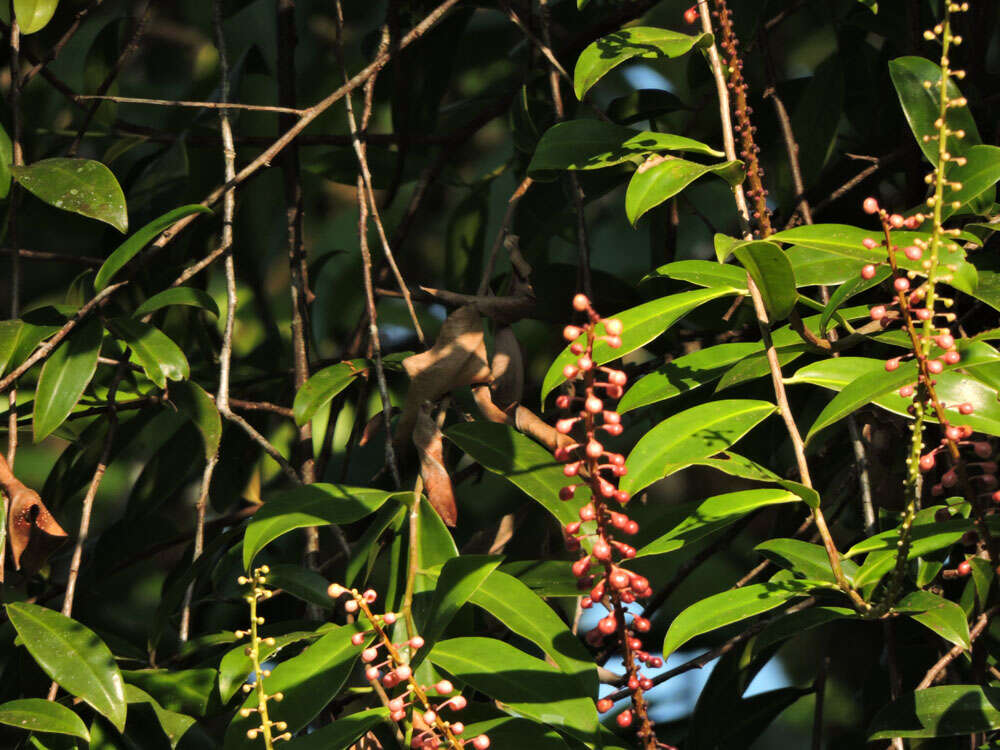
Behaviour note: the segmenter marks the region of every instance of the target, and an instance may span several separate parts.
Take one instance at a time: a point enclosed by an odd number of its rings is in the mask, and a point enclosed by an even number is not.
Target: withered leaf
[[[29,488],[16,478],[5,459],[0,455],[0,487],[9,500],[7,527],[10,548],[15,567],[19,570],[23,567],[29,571],[37,570],[54,550],[63,543],[67,535],[46,507],[37,492]]]
[[[443,435],[430,413],[430,403],[423,404],[418,414],[413,432],[413,440],[419,455],[424,489],[430,503],[448,526],[455,527],[457,520],[457,508],[451,479],[444,465],[443,450]]]

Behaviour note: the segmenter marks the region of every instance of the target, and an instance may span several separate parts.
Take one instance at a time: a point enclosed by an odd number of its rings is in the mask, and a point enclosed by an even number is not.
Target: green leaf
[[[738,266],[702,260],[685,260],[670,263],[660,267],[646,276],[642,281],[658,278],[669,278],[688,282],[705,287],[729,287],[746,292],[746,272]]]
[[[770,375],[770,366],[766,351],[759,350],[732,365],[722,375],[715,389],[716,393],[748,381],[764,377]],[[776,347],[775,352],[781,368],[813,350],[810,345],[803,343],[798,343],[788,346]]]
[[[331,609],[334,603],[326,593],[329,582],[325,577],[314,571],[298,565],[278,563],[271,563],[269,567],[268,582],[271,587],[281,590],[304,601],[323,609]]]
[[[63,734],[77,737],[89,742],[90,736],[85,724],[77,714],[62,704],[37,698],[29,698],[9,701],[0,705],[0,723],[15,727],[31,732],[41,732]]]
[[[322,636],[304,652],[276,666],[265,683],[269,694],[283,692],[284,698],[280,703],[275,701],[267,704],[271,721],[285,721],[293,734],[305,727],[338,694],[349,676],[360,653],[360,649],[351,643],[351,637],[358,631],[355,627],[345,626],[336,628]],[[261,741],[247,738],[246,731],[259,725],[260,720],[255,712],[245,719],[237,714],[226,730],[223,750],[257,750]],[[241,706],[247,708],[257,708],[257,696],[251,692]]]
[[[193,423],[202,436],[206,460],[211,460],[218,450],[222,431],[221,418],[214,400],[201,386],[189,380],[175,382],[170,388],[170,402]]]
[[[634,129],[595,119],[581,119],[558,123],[548,129],[539,141],[528,169],[528,174],[538,179],[554,179],[557,171],[599,169],[627,162],[641,163],[647,155],[663,151],[684,151],[719,157],[724,154],[696,140],[672,134],[649,131],[639,132]]]
[[[562,619],[534,592],[523,582],[501,571],[495,571],[470,595],[470,601],[488,612],[516,634],[536,644],[564,673],[574,676],[581,685],[584,695],[596,695],[598,686],[598,676],[593,660],[578,638],[574,637]]]
[[[41,441],[61,425],[73,410],[96,371],[103,333],[100,321],[91,318],[83,323],[63,341],[59,344],[42,367],[36,391],[33,412],[33,429],[35,442]]]
[[[611,317],[617,318],[623,323],[622,344],[619,349],[612,349],[603,341],[595,342],[592,358],[596,364],[603,364],[633,352],[659,336],[678,320],[698,306],[715,299],[741,293],[738,289],[713,288],[694,290],[668,296],[631,308]],[[564,382],[563,368],[577,359],[568,345],[554,361],[544,377],[542,389],[542,402],[559,385]],[[584,339],[582,334],[578,341],[582,343]]]
[[[195,213],[212,213],[210,209],[199,204],[190,204],[172,210],[155,219],[144,226],[132,235],[111,254],[98,271],[94,281],[94,289],[98,292],[105,288],[116,274],[149,243],[180,219]],[[125,232],[128,223],[120,231]]]
[[[952,644],[958,645],[967,650],[971,649],[971,642],[968,624],[962,607],[953,602],[927,591],[914,591],[902,598],[895,607],[896,611],[908,614],[911,618],[924,625]]]
[[[252,660],[246,653],[246,644],[241,644],[227,651],[219,662],[218,685],[219,695],[224,703],[228,702],[244,682],[252,669]],[[286,646],[304,641],[315,641],[326,631],[294,631],[285,634],[272,636],[275,644],[260,643],[259,652],[261,661],[272,660]]]
[[[751,647],[754,656],[765,653],[773,646],[815,628],[836,620],[857,617],[857,613],[852,609],[843,607],[825,606],[816,606],[794,612],[785,614],[773,620],[754,638]]]
[[[734,251],[735,256],[748,272],[760,291],[771,321],[783,320],[790,314],[795,305],[797,298],[795,276],[790,262],[777,244],[765,241],[755,241],[737,247]]]
[[[804,578],[836,583],[825,547],[792,538],[778,538],[768,540],[756,546],[755,550],[782,567],[788,569]],[[849,582],[853,580],[853,574],[858,570],[858,565],[849,559],[841,559],[841,567]]]
[[[938,159],[938,144],[936,139],[924,142],[924,136],[937,136],[937,129],[934,124],[940,114],[940,85],[942,73],[938,65],[922,57],[908,56],[889,61],[889,72],[907,120],[919,147],[930,163],[936,166]],[[983,143],[976,125],[968,107],[948,107],[946,119],[949,130],[965,130],[964,139],[948,138],[948,150],[955,156],[964,155],[971,147]],[[947,87],[948,99],[953,100],[961,98],[962,94],[953,79],[949,78]],[[925,81],[931,82],[931,88],[925,88]]]
[[[946,521],[913,526],[911,530],[911,557],[915,557],[947,547],[957,542],[966,531],[972,528],[971,522],[963,518],[953,518]],[[844,553],[846,558],[867,552],[895,551],[899,536],[898,529],[891,529],[863,540],[853,546]],[[939,510],[939,507],[927,510]]]
[[[491,750],[552,750],[568,750],[568,745],[562,736],[546,726],[527,719],[509,716],[503,716],[498,718],[475,722],[466,726],[464,736],[470,739],[484,733],[489,737]],[[605,750],[619,750],[608,744],[604,744]]]
[[[13,0],[13,9],[21,34],[26,35],[36,33],[45,27],[53,16],[57,8],[59,0]]]
[[[206,292],[196,288],[184,286],[179,286],[167,289],[148,298],[133,312],[133,317],[139,318],[168,306],[179,305],[194,307],[206,310],[216,317],[219,317],[220,313],[218,306],[213,298]]]
[[[130,347],[134,356],[150,379],[161,389],[166,387],[167,380],[179,381],[188,379],[190,372],[188,362],[180,348],[165,334],[156,327],[128,317],[118,317],[108,321],[108,326],[111,332]]]
[[[708,47],[714,42],[711,33],[692,36],[661,28],[639,26],[620,30],[599,39],[587,46],[578,58],[574,72],[574,88],[578,98],[582,99],[593,85],[614,68],[629,60],[655,60],[683,56],[696,47]]]
[[[280,493],[266,503],[251,519],[246,529],[243,545],[243,565],[249,570],[257,554],[268,544],[282,535],[298,528],[348,523],[358,520],[374,512],[391,497],[411,494],[395,493],[366,488],[359,488],[323,483],[317,483]]]
[[[813,489],[799,483],[781,478],[770,470],[743,456],[730,452],[723,452],[719,458],[708,458],[697,461],[692,464],[713,468],[728,474],[756,481],[778,484],[798,496],[812,508],[818,507],[820,503],[819,494]]]
[[[375,708],[345,716],[341,716],[331,723],[318,729],[310,734],[299,737],[283,745],[287,750],[345,750],[353,746],[359,738],[382,723],[388,722],[388,708]]]
[[[124,728],[127,710],[121,673],[106,645],[95,633],[81,624],[57,612],[37,605],[22,602],[6,604],[6,611],[24,646],[44,672],[70,694],[83,700],[105,717],[121,732]]]
[[[878,10],[878,3],[874,0],[859,0],[862,4],[869,8],[872,12],[877,14]]]
[[[75,213],[107,223],[124,234],[128,228],[128,219],[124,195],[118,182],[110,170],[100,162],[84,159],[58,157],[42,160],[26,166],[11,166],[11,172],[14,178],[21,186],[40,199],[56,208]]]
[[[507,712],[539,721],[572,734],[585,742],[593,742],[597,733],[598,719],[593,699],[584,693],[575,679],[547,663],[529,655],[506,643],[491,638],[465,637],[439,642],[428,655],[430,661],[480,692],[500,702]]]
[[[431,647],[442,635],[451,621],[461,608],[495,570],[503,559],[498,556],[476,555],[464,555],[448,560],[443,566],[434,591],[434,596],[426,621],[420,628],[420,633]]]
[[[578,510],[586,502],[582,497],[564,501],[559,499],[558,492],[567,482],[561,467],[546,449],[510,426],[487,422],[458,423],[446,429],[445,436],[487,469],[502,476],[517,486],[546,509],[564,525],[578,519]]]
[[[971,685],[943,685],[916,691],[904,695],[878,712],[872,722],[869,732],[869,741],[898,737],[909,738],[922,738],[960,736],[1000,729],[1000,688]]]
[[[1000,181],[1000,148],[987,145],[975,145],[964,154],[968,161],[963,165],[956,165],[949,168],[947,174],[948,181],[943,192],[942,219],[947,219],[968,203]],[[961,187],[957,190],[953,188],[952,183],[960,183]],[[954,139],[950,139],[949,144],[953,143]]]
[[[640,378],[625,393],[618,406],[618,412],[625,413],[640,407],[668,399],[692,389],[718,379],[734,364],[753,354],[762,351],[762,344],[739,342],[712,346],[686,354],[662,365],[656,370]]]
[[[806,438],[807,442],[820,431],[877,398],[916,380],[916,362],[907,362],[893,372],[877,371],[862,375],[843,388],[823,410],[813,424]],[[970,368],[1000,362],[1000,354],[994,348],[983,342],[959,342],[960,362],[955,365],[944,365],[945,371]]]
[[[804,583],[790,579],[780,584],[771,582],[749,585],[741,588],[728,590],[700,600],[681,612],[672,622],[665,637],[663,648],[665,658],[696,636],[736,622],[742,621],[771,610],[794,598],[808,595],[809,587]]]
[[[640,166],[630,181],[626,193],[625,205],[627,217],[633,226],[643,214],[677,194],[690,184],[701,177],[710,174],[718,175],[734,186],[742,182],[744,176],[743,163],[739,161],[733,161],[710,165],[706,165],[672,157],[666,157],[656,165]]]
[[[297,392],[293,404],[293,412],[296,423],[301,426],[310,421],[314,415],[349,385],[355,377],[365,372],[367,363],[363,358],[338,363],[323,369],[312,375]]]
[[[694,511],[678,525],[662,536],[638,550],[636,557],[664,554],[689,545],[735,522],[746,515],[762,507],[800,501],[798,496],[783,489],[769,488],[732,492],[712,497],[700,503]]]
[[[217,670],[210,668],[193,668],[191,669],[158,669],[124,670],[122,674],[127,686],[134,685],[150,695],[164,708],[178,713],[204,716],[208,710],[210,702],[216,689]],[[235,640],[235,636],[229,635],[226,644]],[[250,671],[248,667],[243,676]]]
[[[619,483],[622,489],[632,494],[692,463],[728,448],[776,410],[772,403],[753,400],[721,400],[698,405],[668,418],[646,433],[638,442],[629,455],[626,464],[628,472]]]
[[[186,733],[195,723],[195,718],[163,708],[151,695],[132,685],[125,685],[125,697],[129,704],[144,704],[150,707],[168,740],[171,748],[175,748]]]
[[[4,128],[0,125],[0,199],[6,198],[9,193],[12,177],[10,168],[13,161],[13,149],[11,139]]]
[[[6,320],[0,321],[0,376],[4,373],[16,350],[19,336],[24,325],[23,321],[14,319],[16,320]]]
[[[883,265],[877,268],[875,276],[871,279],[865,279],[859,273],[839,286],[830,297],[823,311],[820,322],[821,336],[826,334],[830,320],[843,303],[852,297],[885,281],[892,273],[888,266]]]

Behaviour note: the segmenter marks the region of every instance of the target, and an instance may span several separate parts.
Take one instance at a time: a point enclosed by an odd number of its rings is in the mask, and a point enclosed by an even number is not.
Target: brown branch
[[[103,0],[93,0],[88,6],[77,11],[71,24],[55,44],[48,48],[44,56],[34,63],[32,67],[21,77],[20,84],[22,89],[43,68],[56,59],[65,46],[78,30],[85,18],[102,4]]]
[[[966,650],[962,645],[955,645],[938,660],[928,671],[915,689],[920,690],[930,687],[947,667],[952,662]],[[970,642],[974,641],[984,632],[992,618],[1000,611],[1000,607],[996,606],[979,615],[974,625],[970,630]]]
[[[305,111],[289,107],[205,101],[173,100],[167,100],[109,95],[94,95],[76,95],[76,99],[80,101],[105,101],[128,104],[137,104],[170,107],[208,109],[225,109],[255,111],[290,114],[301,116]]]
[[[480,297],[487,294],[498,254],[509,232],[517,204],[533,183],[533,178],[526,177],[518,186],[508,200],[508,205],[485,265],[477,293]]]
[[[31,261],[48,261],[82,265],[92,267],[99,267],[104,264],[104,259],[87,256],[79,256],[55,252],[24,249],[0,248],[0,255],[5,255]]]

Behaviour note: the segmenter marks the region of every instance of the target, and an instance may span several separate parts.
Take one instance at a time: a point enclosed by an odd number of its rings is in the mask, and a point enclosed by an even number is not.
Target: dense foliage
[[[6,216],[0,262],[0,387],[7,452],[0,465],[5,522],[0,525],[0,747],[49,749],[496,748],[986,748],[1000,743],[1000,486],[1000,262],[996,261],[1000,167],[1000,6],[983,0],[457,0],[366,3],[310,0],[12,0],[2,18],[9,53],[0,123],[0,194]]]

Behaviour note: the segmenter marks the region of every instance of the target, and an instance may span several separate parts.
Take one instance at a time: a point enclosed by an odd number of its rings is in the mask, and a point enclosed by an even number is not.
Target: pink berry
[[[942,358],[944,362],[950,365],[955,365],[961,361],[961,355],[956,351],[952,350],[945,353]]]
[[[968,560],[964,560],[957,566],[956,570],[960,576],[968,576],[971,572],[971,565]]]
[[[467,705],[467,699],[463,696],[460,695],[453,698],[449,701],[451,705],[454,709],[458,711],[463,710]]]
[[[904,277],[897,277],[893,283],[894,288],[899,292],[904,292],[909,289],[910,283],[908,279]]]
[[[628,378],[624,372],[615,370],[608,374],[608,382],[617,386],[623,386],[627,384]]]
[[[922,321],[930,320],[932,318],[933,314],[931,310],[926,308],[921,308],[916,311],[917,318]]]
[[[904,253],[909,260],[914,261],[919,260],[922,256],[922,250],[918,246],[912,245],[908,246],[904,249]]]
[[[598,442],[594,440],[588,441],[585,451],[587,456],[592,459],[600,458],[604,451],[604,447]]]
[[[885,366],[885,371],[890,372],[895,371],[900,366],[901,358],[897,357],[896,358],[892,358],[886,361]]]
[[[479,735],[473,739],[472,743],[475,750],[487,750],[490,746],[490,740],[487,735],[483,734],[484,735]]]
[[[695,24],[698,20],[699,15],[698,10],[696,6],[691,6],[685,11],[683,15],[684,19],[687,24],[691,25]]]
[[[879,210],[879,205],[877,201],[874,197],[867,197],[864,201],[862,206],[865,213],[870,214],[876,214]]]
[[[895,229],[900,229],[904,227],[905,221],[901,215],[897,214],[892,214],[889,218],[890,225]]]
[[[875,277],[877,271],[876,266],[872,264],[868,264],[863,267],[861,271],[861,275],[863,279],[869,280]]]
[[[864,238],[862,243],[865,248],[871,250],[876,248],[879,244],[875,239],[871,238]]]
[[[921,471],[926,472],[934,468],[935,464],[935,458],[933,454],[925,454],[919,458],[919,467]]]
[[[933,374],[938,374],[942,372],[944,367],[943,363],[939,360],[930,360],[927,364],[927,370]]]
[[[353,599],[345,601],[344,607],[347,612],[352,613],[357,611],[359,606],[357,602]]]
[[[578,371],[576,367],[572,364],[568,364],[564,366],[562,372],[563,376],[567,379],[572,379],[577,375]]]
[[[437,714],[433,711],[429,710],[423,713],[423,719],[426,724],[430,725],[434,724],[437,718]]]
[[[366,678],[370,681],[374,681],[378,679],[380,675],[378,668],[370,667],[365,670],[365,674]]]
[[[601,399],[595,396],[589,396],[585,402],[585,410],[593,414],[596,414],[602,412],[604,407],[603,402]]]
[[[913,396],[914,392],[914,387],[911,385],[907,385],[902,387],[899,391],[899,395],[904,398],[909,398]]]
[[[887,312],[885,306],[877,305],[872,307],[870,311],[870,317],[874,320],[880,320],[886,317]]]
[[[571,341],[575,341],[581,334],[581,329],[575,326],[569,325],[564,328],[563,335],[564,339]]]
[[[954,426],[949,426],[945,432],[947,439],[954,442],[962,439],[964,435],[964,431],[962,427]]]
[[[383,614],[383,619],[386,625],[390,625],[394,624],[397,619],[397,614],[390,612]]]
[[[453,684],[449,681],[445,680],[440,680],[435,686],[435,690],[441,695],[449,694],[453,692],[454,688]]]
[[[404,709],[404,702],[402,698],[393,698],[387,705],[388,709],[392,712],[398,712]]]
[[[620,337],[616,336],[609,336],[606,338],[606,342],[609,347],[616,349],[621,347],[622,343]]]
[[[955,346],[955,338],[949,333],[943,333],[936,338],[936,342],[941,349],[949,350]]]
[[[373,648],[369,648],[362,651],[362,660],[365,662],[370,662],[377,658],[378,653],[377,649]]]
[[[590,357],[584,356],[578,360],[577,365],[580,371],[586,372],[592,369],[594,363]]]
[[[995,491],[991,496],[993,502],[1000,504],[1000,491]]]
[[[574,309],[581,312],[587,310],[590,305],[590,302],[587,296],[583,294],[576,294],[571,302]]]
[[[364,642],[365,638],[365,633],[357,633],[352,636],[351,641],[354,646],[360,646]]]
[[[623,325],[620,320],[612,318],[604,321],[604,325],[606,333],[611,336],[620,336],[623,331]]]
[[[390,719],[393,721],[399,722],[404,720],[406,716],[404,709],[399,711],[390,713]]]
[[[966,402],[958,405],[958,410],[961,414],[965,415],[969,415],[974,413],[974,406],[970,403]]]
[[[395,673],[397,680],[402,681],[408,680],[412,675],[412,671],[409,666],[404,664],[399,666],[395,671]]]
[[[415,636],[409,640],[409,644],[411,648],[415,649],[419,649],[423,647],[425,643],[424,639],[420,636]]]

